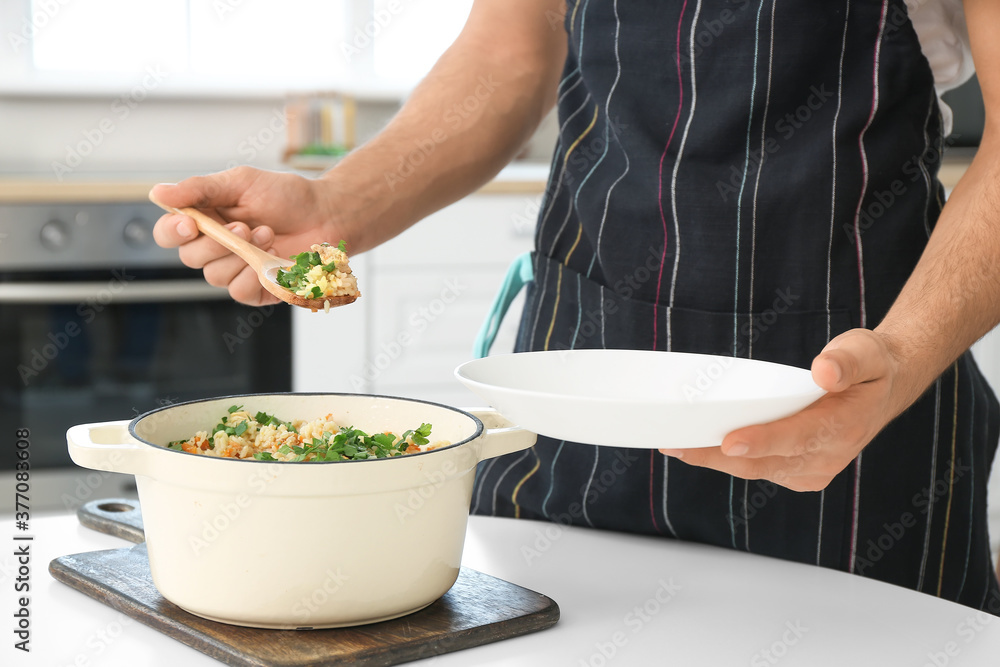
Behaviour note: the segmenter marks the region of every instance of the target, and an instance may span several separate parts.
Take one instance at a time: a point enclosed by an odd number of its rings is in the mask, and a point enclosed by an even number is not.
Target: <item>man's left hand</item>
[[[898,365],[883,335],[866,329],[853,329],[834,338],[812,362],[813,381],[828,393],[801,411],[789,417],[768,423],[745,427],[727,434],[719,448],[659,450],[690,465],[710,468],[745,479],[765,479],[795,491],[816,491],[824,489],[834,477],[849,465],[884,426],[898,414],[900,400],[893,400],[893,387],[898,375]]]

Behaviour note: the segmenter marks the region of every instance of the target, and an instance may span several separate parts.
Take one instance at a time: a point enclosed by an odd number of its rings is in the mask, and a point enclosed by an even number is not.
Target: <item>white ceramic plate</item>
[[[454,371],[459,380],[511,421],[531,431],[560,440],[632,448],[688,448],[718,446],[726,434],[735,429],[788,416],[817,400],[824,392],[813,381],[809,370],[756,360],[697,354],[627,350],[568,350],[497,355],[466,362]]]

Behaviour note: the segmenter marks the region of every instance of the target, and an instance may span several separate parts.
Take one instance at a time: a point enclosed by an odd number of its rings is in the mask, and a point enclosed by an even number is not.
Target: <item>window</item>
[[[473,0],[393,0],[375,0],[376,10],[374,17],[376,22],[392,17],[376,37],[374,56],[374,73],[377,78],[385,80],[415,81],[424,75],[460,32],[468,16]],[[394,5],[402,9],[394,15],[390,13]]]
[[[473,0],[143,0],[4,0],[0,15],[0,24],[13,26],[0,53],[0,89],[71,93],[130,87],[152,68],[161,73],[164,92],[198,93],[281,92],[291,89],[348,89],[405,91],[424,75],[462,29]]]

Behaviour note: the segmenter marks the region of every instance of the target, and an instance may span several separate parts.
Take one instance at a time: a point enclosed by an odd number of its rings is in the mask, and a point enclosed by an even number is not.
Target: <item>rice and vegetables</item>
[[[286,269],[279,269],[276,277],[278,284],[305,298],[316,299],[358,295],[357,279],[352,272],[346,252],[346,244],[342,239],[336,247],[326,243],[312,245],[309,251],[290,257],[296,264]]]
[[[369,434],[352,427],[342,427],[333,420],[331,415],[309,421],[301,420],[289,422],[263,412],[252,413],[238,405],[232,405],[212,430],[197,431],[190,439],[170,442],[168,448],[195,454],[219,457],[291,462],[361,460],[391,457],[427,451],[450,444],[444,441],[430,442],[431,424],[424,423],[399,435],[388,432]]]

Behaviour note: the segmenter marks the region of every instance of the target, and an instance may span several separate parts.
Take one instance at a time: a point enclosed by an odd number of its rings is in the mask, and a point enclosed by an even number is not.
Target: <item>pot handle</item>
[[[476,408],[463,410],[480,419],[484,423],[485,430],[482,440],[482,447],[480,461],[523,450],[533,445],[536,441],[537,435],[512,423],[495,410],[491,408]]]
[[[130,474],[145,474],[146,464],[148,457],[144,445],[130,435],[128,430],[129,420],[122,420],[73,426],[67,432],[67,441],[70,457],[77,465],[91,469],[110,472]]]

